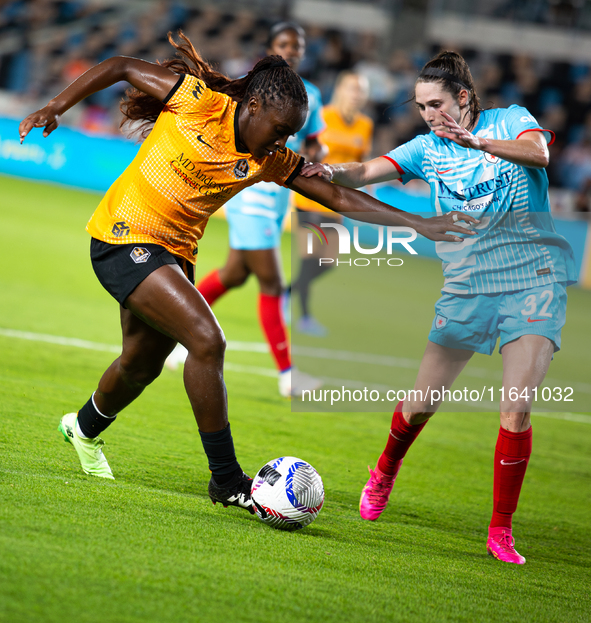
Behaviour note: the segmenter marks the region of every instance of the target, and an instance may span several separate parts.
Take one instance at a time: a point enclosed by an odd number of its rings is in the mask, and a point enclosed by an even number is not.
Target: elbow
[[[112,77],[117,81],[124,80],[128,80],[131,64],[134,59],[124,56],[114,56],[103,61],[98,65],[103,65]]]
[[[545,145],[541,145],[534,157],[535,164],[535,168],[541,168],[539,169],[546,168],[549,164],[549,160],[550,160],[548,147],[544,144]]]
[[[527,162],[523,164],[528,168],[539,169],[545,169],[549,164],[549,155],[542,153],[536,153],[527,158]]]

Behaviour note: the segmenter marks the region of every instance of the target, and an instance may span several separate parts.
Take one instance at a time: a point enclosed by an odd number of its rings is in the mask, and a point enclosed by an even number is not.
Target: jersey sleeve
[[[422,165],[424,157],[423,143],[421,137],[416,137],[410,141],[394,149],[383,156],[390,161],[396,168],[400,174],[402,183],[404,184],[413,179],[426,179],[422,170]]]
[[[181,74],[177,82],[163,101],[167,109],[174,113],[182,114],[189,113],[197,113],[208,110],[212,104],[214,99],[214,92],[206,86],[204,82],[196,77],[188,74]]]
[[[507,132],[512,140],[518,139],[522,135],[527,132],[536,131],[542,131],[549,145],[553,143],[554,139],[554,134],[551,130],[543,129],[531,113],[526,108],[516,105],[512,105],[507,110],[507,115],[505,120]]]
[[[275,152],[275,154],[267,159],[261,181],[274,182],[280,185],[289,186],[293,180],[299,173],[306,159],[287,148],[284,150]]]

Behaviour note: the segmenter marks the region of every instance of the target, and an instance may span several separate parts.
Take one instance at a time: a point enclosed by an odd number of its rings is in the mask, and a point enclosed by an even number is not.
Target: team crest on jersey
[[[195,86],[195,88],[192,93],[197,100],[199,100],[204,88],[202,84],[198,81]]]
[[[112,233],[115,237],[120,238],[118,237],[128,236],[130,232],[130,228],[125,221],[121,221],[115,223],[112,228]]]
[[[140,247],[134,247],[130,254],[131,259],[137,264],[147,262],[151,254],[146,248]]]
[[[490,163],[494,164],[498,163],[499,159],[497,156],[485,152],[484,155],[486,161]]]
[[[435,327],[436,329],[440,329],[446,326],[447,322],[448,319],[444,316],[440,314],[437,314],[435,321]]]
[[[245,178],[248,175],[249,167],[248,161],[245,159],[240,159],[236,164],[234,168],[234,174],[236,178],[241,179]]]

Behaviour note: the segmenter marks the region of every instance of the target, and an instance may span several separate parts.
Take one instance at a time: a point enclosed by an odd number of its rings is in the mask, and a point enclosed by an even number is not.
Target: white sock
[[[84,438],[82,439],[87,439],[89,438],[85,436],[81,430],[80,426],[79,425],[77,420],[76,422],[76,431],[79,437]]]

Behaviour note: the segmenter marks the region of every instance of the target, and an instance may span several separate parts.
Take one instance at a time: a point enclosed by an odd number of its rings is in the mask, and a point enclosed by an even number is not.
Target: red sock
[[[285,325],[281,311],[281,297],[259,294],[259,319],[277,366],[281,372],[291,367],[291,362],[289,342]]]
[[[494,478],[493,511],[490,528],[501,527],[512,529],[512,516],[517,507],[520,492],[532,449],[532,428],[530,427],[527,431],[518,433],[510,432],[500,428],[495,450],[494,465]]]
[[[219,274],[218,270],[214,270],[205,277],[202,280],[197,286],[197,288],[210,306],[221,296],[227,292],[227,288],[222,283],[219,278]]]
[[[418,425],[411,425],[407,423],[402,414],[402,407],[403,403],[401,400],[396,407],[393,416],[390,433],[386,447],[378,460],[377,467],[382,473],[389,475],[394,475],[399,467],[400,462],[404,457],[412,444],[424,427],[428,420]]]

